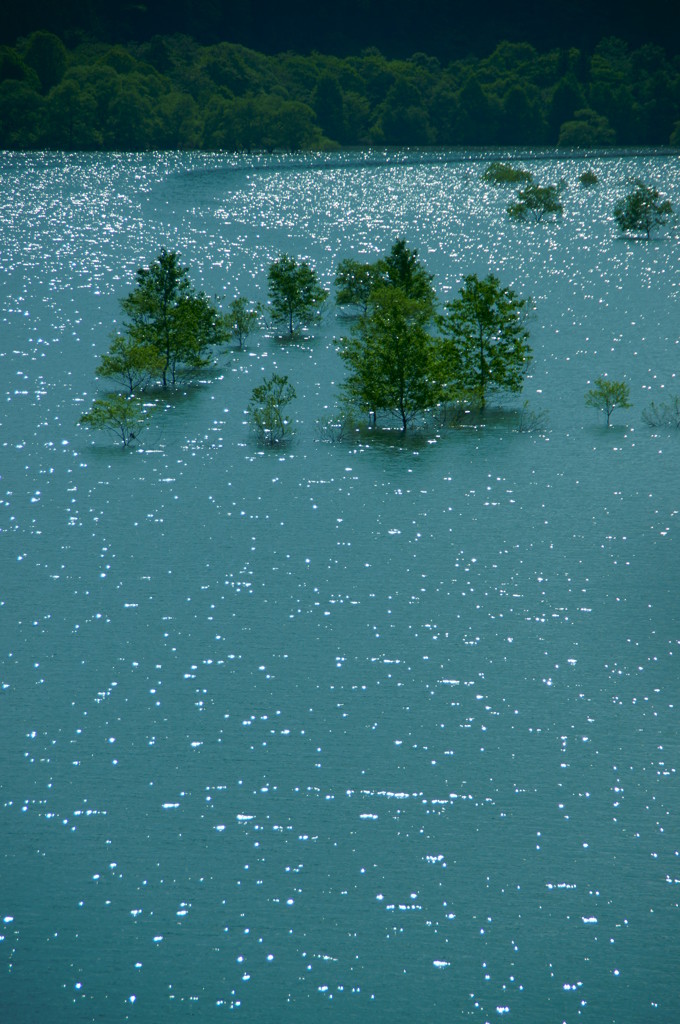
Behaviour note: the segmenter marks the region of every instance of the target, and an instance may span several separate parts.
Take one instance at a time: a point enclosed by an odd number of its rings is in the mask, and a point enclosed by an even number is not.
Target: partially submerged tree
[[[95,371],[98,376],[115,379],[126,388],[130,394],[144,388],[152,381],[158,379],[162,372],[163,362],[161,357],[152,346],[134,341],[122,335],[113,336],[108,352],[103,355]]]
[[[511,219],[521,223],[531,222],[535,223],[563,216],[563,206],[560,197],[563,188],[562,184],[557,185],[541,186],[531,183],[519,191],[516,201],[508,206],[507,212]]]
[[[255,303],[252,307],[250,301],[244,296],[237,296],[230,304],[224,319],[225,326],[230,338],[236,341],[240,350],[244,349],[248,337],[256,330],[261,308],[259,303]]]
[[[513,289],[501,286],[499,279],[492,274],[481,280],[475,274],[465,276],[459,297],[446,304],[445,314],[440,321],[443,337],[443,355],[447,366],[446,377],[483,409],[489,393],[500,391],[520,392],[533,354],[528,342],[529,332],[526,326],[527,311],[532,307],[530,298],[519,298]]]
[[[83,414],[79,420],[80,424],[94,430],[107,430],[119,438],[123,447],[130,447],[148,423],[151,407],[143,405],[141,400],[132,396],[115,395],[107,397],[95,399],[89,412]]]
[[[613,211],[615,220],[622,232],[632,232],[644,234],[649,241],[652,231],[665,225],[673,214],[672,203],[667,199],[662,199],[658,190],[653,186],[647,185],[640,179],[636,179],[632,182],[633,188],[625,196],[616,203]]]
[[[176,253],[162,249],[158,258],[148,267],[137,270],[137,287],[120,303],[125,315],[124,330],[115,337],[108,354],[103,357],[97,372],[100,376],[118,378],[132,391],[152,380],[158,380],[164,389],[208,365],[211,347],[224,343],[226,334],[223,319],[204,293],[196,293],[189,280],[188,269],[180,266]]]
[[[584,188],[591,188],[598,184],[599,179],[596,173],[589,168],[580,175],[578,180],[581,187]]]
[[[289,339],[293,339],[296,322],[303,326],[308,326],[319,318],[321,308],[328,294],[319,284],[316,271],[304,261],[297,263],[295,259],[287,254],[283,254],[269,267],[268,276],[272,320],[286,327]]]
[[[339,263],[335,278],[336,298],[336,304],[340,306],[356,306],[362,314],[366,313],[370,296],[378,277],[378,269],[375,263],[362,263],[351,258],[346,258]]]
[[[418,259],[418,251],[409,249],[404,238],[398,238],[387,255],[371,263],[360,263],[352,259],[345,259],[339,264],[335,282],[337,291],[336,300],[337,305],[356,305],[364,316],[367,312],[373,291],[377,288],[386,286],[399,288],[407,297],[426,304],[430,311],[430,316],[434,315],[436,297],[432,283],[433,275],[429,273]]]
[[[350,371],[342,389],[348,401],[360,407],[375,419],[378,412],[389,412],[397,417],[404,432],[416,416],[437,403],[441,397],[442,385],[439,375],[443,365],[436,357],[436,344],[427,329],[432,317],[428,299],[413,298],[396,286],[383,285],[373,290],[368,310],[353,328],[350,336],[339,340],[339,353]]]
[[[490,184],[499,186],[529,183],[533,180],[533,174],[524,168],[512,165],[499,161],[493,161],[485,170],[482,175],[482,180]]]
[[[610,380],[604,377],[598,377],[594,382],[595,386],[586,393],[585,400],[587,406],[603,411],[606,416],[607,425],[609,428],[611,416],[615,408],[627,409],[632,407],[629,398],[629,386],[623,381]]]
[[[428,312],[430,316],[434,315],[436,295],[432,284],[433,275],[429,273],[418,259],[418,251],[407,247],[405,239],[398,238],[387,256],[380,260],[377,265],[381,283],[387,286],[396,288],[402,291],[406,297],[420,304],[424,313]]]
[[[680,395],[673,395],[668,400],[657,403],[653,401],[650,404],[642,413],[642,419],[649,427],[668,427],[680,429]]]
[[[253,389],[248,409],[253,426],[260,441],[269,445],[274,445],[282,441],[290,430],[291,420],[285,410],[286,406],[296,398],[296,393],[287,376],[273,374],[269,379],[265,379],[262,384]]]

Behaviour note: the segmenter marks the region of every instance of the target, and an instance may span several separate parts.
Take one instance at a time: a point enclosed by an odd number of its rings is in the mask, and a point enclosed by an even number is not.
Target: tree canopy
[[[615,408],[620,408],[624,409],[631,408],[629,386],[626,382],[613,380],[601,376],[595,379],[594,387],[587,392],[585,397],[586,405],[604,412],[606,417],[607,427],[609,427],[611,416]]]
[[[653,186],[648,185],[640,179],[635,179],[631,190],[621,199],[617,202],[614,208],[614,217],[622,232],[635,232],[643,234],[648,239],[656,228],[664,226],[673,214],[673,208],[671,202],[667,199],[662,199],[658,190]]]
[[[328,294],[319,284],[316,272],[306,261],[297,262],[294,258],[284,253],[269,266],[268,277],[271,315],[274,322],[286,328],[289,339],[293,338],[296,325],[308,326],[318,319],[323,304]]]
[[[253,389],[248,409],[253,427],[260,441],[265,444],[272,445],[280,443],[290,431],[291,420],[285,409],[297,396],[293,385],[289,383],[287,375],[274,374]]]
[[[13,149],[138,150],[197,148],[208,150],[326,149],[349,145],[551,145],[580,146],[675,144],[680,132],[680,65],[659,46],[604,39],[594,49],[558,48],[540,50],[526,43],[505,41],[478,54],[441,61],[422,51],[407,57],[386,56],[374,48],[338,56],[318,50],[308,55],[280,51],[267,55],[235,42],[200,43],[184,35],[156,35],[146,40],[93,43],[77,35],[58,35],[43,29],[0,48],[0,147]]]
[[[97,372],[100,376],[121,379],[131,391],[151,380],[158,380],[163,388],[176,384],[182,379],[208,365],[210,350],[225,341],[226,332],[223,320],[215,307],[202,292],[196,293],[191,284],[187,268],[181,266],[176,253],[163,249],[155,261],[137,271],[136,288],[120,302],[125,318],[123,331],[114,338],[109,353],[103,356]]]
[[[491,274],[481,280],[475,273],[465,277],[458,297],[446,304],[445,314],[441,319],[441,327],[444,339],[444,356],[448,365],[448,377],[483,409],[486,404],[488,393],[501,391],[520,393],[532,356],[528,342],[529,333],[526,325],[526,315],[531,306],[531,299],[519,297],[511,288],[501,286],[499,279]]]
[[[342,387],[346,398],[374,416],[379,412],[387,412],[397,416],[404,431],[416,416],[437,403],[441,399],[442,387],[438,375],[441,365],[436,359],[437,347],[427,329],[431,319],[431,308],[427,299],[414,297],[398,286],[381,284],[372,291],[367,309],[354,326],[350,336],[339,341],[339,353],[350,371]]]
[[[531,181],[524,188],[520,189],[516,200],[508,206],[507,211],[511,219],[521,223],[531,222],[535,223],[563,216],[563,205],[560,199],[561,185],[541,186]]]

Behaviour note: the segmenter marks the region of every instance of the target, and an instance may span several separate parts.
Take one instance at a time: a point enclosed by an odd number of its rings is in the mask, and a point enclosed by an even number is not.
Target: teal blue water
[[[680,161],[672,156],[531,160],[535,176],[548,184],[567,178],[564,222],[531,230],[507,221],[508,193],[484,186],[475,154],[365,154],[239,160],[209,155],[3,155],[0,161],[0,1020],[19,1024],[176,1021],[511,1022],[518,1024],[675,1024],[680,1018],[680,854],[679,797],[678,432],[645,427],[641,410],[678,389],[680,267],[676,228],[647,243],[619,238],[611,210],[631,176],[653,181],[680,206]],[[323,444],[314,425],[334,405],[343,370],[332,341],[348,328],[330,304],[318,331],[298,345],[284,346],[265,328],[243,353],[225,353],[203,383],[158,416],[137,450],[128,453],[76,426],[98,389],[94,371],[139,268],[167,245],[191,268],[193,282],[225,305],[238,291],[266,301],[266,267],[282,251],[311,259],[328,288],[343,256],[375,258],[400,235],[419,250],[443,298],[455,294],[465,273],[490,273],[537,302],[530,328],[535,358],[523,398],[550,416],[546,432],[520,433],[515,398],[478,427]],[[283,450],[263,452],[249,433],[245,411],[252,387],[275,370],[287,374],[297,390],[295,440]],[[583,399],[594,377],[626,378],[634,408],[615,411],[610,430]],[[602,179],[595,190],[578,189],[577,176],[590,165]]]

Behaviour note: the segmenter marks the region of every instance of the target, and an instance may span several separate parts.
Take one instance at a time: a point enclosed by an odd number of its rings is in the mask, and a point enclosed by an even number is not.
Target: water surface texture
[[[631,176],[654,182],[680,206],[680,162],[673,156],[531,161],[540,182],[567,180],[564,223],[532,229],[511,224],[504,212],[512,194],[482,184],[483,163],[466,154],[231,159],[206,155],[3,155],[0,162],[0,1019],[10,1024],[197,1021],[494,1022],[525,1024],[676,1024],[680,1017],[680,830],[679,826],[678,433],[644,426],[642,408],[678,390],[680,264],[674,230],[648,243],[619,238],[611,210]],[[327,288],[344,256],[373,259],[401,236],[420,251],[443,299],[455,295],[465,273],[492,273],[537,303],[530,330],[535,359],[522,399],[510,399],[481,427],[333,445],[318,440],[314,422],[334,405],[343,368],[332,341],[348,329],[331,304],[314,336],[288,347],[264,330],[243,353],[225,353],[205,382],[157,416],[139,449],[128,453],[76,426],[100,387],[94,373],[139,268],[166,246],[177,251],[196,285],[225,305],[238,291],[266,301],[266,268],[281,251],[310,258]],[[264,453],[249,434],[245,411],[252,388],[273,371],[288,374],[297,391],[295,442]],[[610,430],[583,396],[599,374],[629,381],[634,408],[614,413]],[[524,398],[550,414],[547,433],[519,433],[514,413]],[[601,176],[598,189],[578,189],[577,176],[589,165]]]

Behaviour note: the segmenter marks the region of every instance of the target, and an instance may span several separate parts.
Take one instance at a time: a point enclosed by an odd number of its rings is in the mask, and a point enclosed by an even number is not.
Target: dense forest
[[[265,54],[228,41],[205,46],[187,35],[154,36],[145,41],[110,43],[75,34],[63,38],[41,29],[0,48],[0,148],[11,149],[120,150],[181,149],[231,150],[324,149],[347,145],[534,146],[680,145],[680,56],[669,57],[661,46],[648,42],[636,48],[622,39],[607,36],[589,52],[575,48],[539,51],[530,43],[503,41],[485,56],[469,56],[445,63],[420,51],[407,58],[389,58],[373,47],[352,56],[285,53]]]

